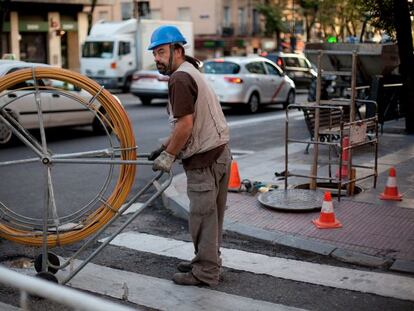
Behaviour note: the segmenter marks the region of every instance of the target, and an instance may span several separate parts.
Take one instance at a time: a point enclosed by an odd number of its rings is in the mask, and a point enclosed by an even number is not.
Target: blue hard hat
[[[187,41],[180,31],[176,26],[170,25],[163,25],[154,30],[154,31],[151,37],[151,41],[149,47],[148,45],[148,50],[152,50],[158,46],[166,44],[170,44],[177,43],[185,44],[188,42]]]

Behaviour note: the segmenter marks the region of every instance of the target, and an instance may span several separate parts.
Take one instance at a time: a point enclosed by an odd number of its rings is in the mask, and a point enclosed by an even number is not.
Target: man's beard
[[[158,70],[160,74],[164,75],[168,75],[169,71],[166,65],[165,65],[161,63],[157,62],[156,64],[157,70]]]

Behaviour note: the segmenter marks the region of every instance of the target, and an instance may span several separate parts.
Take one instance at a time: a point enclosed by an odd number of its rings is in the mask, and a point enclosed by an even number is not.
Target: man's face
[[[158,70],[161,74],[166,75],[171,71],[171,68],[169,68],[170,50],[169,46],[167,43],[166,45],[162,45],[157,47],[153,50],[153,54],[155,63]]]

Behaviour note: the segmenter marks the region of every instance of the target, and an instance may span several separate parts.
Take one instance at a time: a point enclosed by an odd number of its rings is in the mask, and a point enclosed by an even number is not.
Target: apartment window
[[[245,13],[245,9],[243,8],[239,8],[238,10],[238,14],[239,32],[241,34],[245,34],[247,30],[246,19]]]
[[[253,13],[252,15],[253,19],[252,22],[253,30],[253,34],[257,34],[260,33],[260,16],[259,12],[255,9],[253,9]]]
[[[223,26],[226,27],[230,27],[231,23],[231,12],[230,7],[226,6],[223,9]]]
[[[121,4],[121,16],[122,20],[126,20],[132,18],[133,16],[133,3],[131,2],[124,2],[122,3]]]
[[[177,20],[184,21],[191,21],[191,12],[189,7],[180,7],[182,8],[178,8],[177,16]]]

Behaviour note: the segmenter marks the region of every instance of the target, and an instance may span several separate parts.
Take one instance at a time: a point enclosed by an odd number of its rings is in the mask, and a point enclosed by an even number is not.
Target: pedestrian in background
[[[192,57],[185,55],[184,45],[188,42],[176,26],[165,25],[158,28],[153,32],[148,49],[153,51],[153,55],[158,71],[162,74],[171,76],[168,83],[169,95],[169,102],[167,108],[172,129],[170,136],[161,146],[150,155],[149,159],[154,160],[153,169],[169,172],[175,159],[181,159],[187,178],[187,192],[190,202],[189,228],[195,250],[195,255],[191,262],[182,262],[176,268],[181,272],[174,274],[173,281],[178,284],[185,285],[197,285],[206,284],[212,286],[217,285],[219,281],[221,263],[220,252],[222,237],[223,222],[227,196],[227,189],[230,172],[231,153],[228,146],[229,136],[229,130],[219,102],[216,95],[199,70],[200,62]]]

